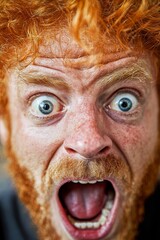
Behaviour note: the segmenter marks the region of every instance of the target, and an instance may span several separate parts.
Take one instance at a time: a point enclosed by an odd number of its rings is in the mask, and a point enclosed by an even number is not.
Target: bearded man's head
[[[97,0],[53,1],[36,1],[16,0],[15,2],[6,0],[0,3],[2,11],[0,17],[1,73],[1,92],[0,99],[1,135],[9,161],[9,168],[21,199],[28,209],[39,234],[39,239],[52,240],[56,239],[67,240],[94,240],[98,239],[113,240],[131,240],[135,239],[138,227],[143,218],[145,200],[154,191],[159,175],[159,158],[160,154],[159,141],[159,79],[160,27],[158,23],[160,19],[160,7],[158,1],[101,1]]]

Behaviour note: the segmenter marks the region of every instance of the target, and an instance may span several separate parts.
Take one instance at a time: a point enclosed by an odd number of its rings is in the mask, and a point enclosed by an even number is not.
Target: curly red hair
[[[2,0],[0,3],[0,83],[1,90],[0,97],[0,115],[2,113],[6,104],[6,98],[4,86],[5,81],[4,80],[6,70],[18,61],[19,61],[30,55],[35,56],[35,54],[41,41],[43,31],[52,28],[56,32],[64,27],[68,29],[74,38],[86,51],[91,51],[87,43],[92,41],[92,46],[95,47],[96,51],[102,51],[100,44],[105,44],[105,38],[110,37],[124,47],[135,45],[140,48],[142,47],[153,51],[159,58],[160,50],[160,4],[159,0],[92,0],[40,0]],[[84,34],[91,41],[85,41]],[[99,39],[104,39],[104,41],[99,41]]]

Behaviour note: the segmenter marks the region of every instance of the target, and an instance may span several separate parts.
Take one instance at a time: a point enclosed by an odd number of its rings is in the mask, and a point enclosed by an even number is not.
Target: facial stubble
[[[151,157],[145,163],[149,163],[145,168],[143,172],[144,174],[139,180],[138,184],[135,185],[130,169],[126,162],[111,155],[106,158],[98,159],[87,162],[87,161],[68,158],[61,159],[54,164],[50,164],[47,170],[41,177],[42,182],[41,187],[41,194],[36,190],[34,176],[30,177],[31,173],[28,168],[21,163],[22,160],[18,158],[13,150],[10,139],[8,140],[7,149],[7,155],[10,160],[9,167],[12,176],[16,185],[20,198],[27,208],[37,228],[39,239],[52,240],[67,240],[64,232],[62,236],[61,229],[53,221],[51,208],[51,204],[50,204],[54,189],[54,186],[67,179],[102,179],[111,178],[116,179],[116,182],[119,183],[119,189],[123,193],[122,198],[123,202],[122,206],[123,212],[122,219],[114,234],[112,239],[117,240],[134,240],[137,233],[137,229],[140,222],[142,221],[144,212],[144,203],[146,199],[153,191],[156,184],[159,171],[159,162],[158,158],[159,154],[159,143]],[[42,202],[41,205],[38,200],[41,196]]]

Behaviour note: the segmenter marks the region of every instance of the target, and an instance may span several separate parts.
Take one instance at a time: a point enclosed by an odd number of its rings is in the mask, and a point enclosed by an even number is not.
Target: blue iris
[[[42,101],[39,105],[39,109],[41,112],[42,113],[46,115],[51,113],[53,110],[53,105],[50,101],[46,100]]]
[[[125,112],[129,111],[132,107],[132,101],[128,98],[122,98],[118,103],[118,105],[121,111]]]

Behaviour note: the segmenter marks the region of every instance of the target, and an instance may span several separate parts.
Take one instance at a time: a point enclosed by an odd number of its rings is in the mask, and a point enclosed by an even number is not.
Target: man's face
[[[144,200],[152,191],[157,178],[157,165],[156,150],[158,139],[158,98],[156,88],[156,74],[155,59],[151,54],[144,52],[138,55],[133,51],[114,51],[114,46],[111,46],[105,51],[102,64],[86,64],[89,58],[71,41],[60,46],[56,43],[40,48],[41,57],[37,58],[34,63],[22,68],[18,66],[8,72],[8,88],[10,121],[11,129],[9,142],[12,173],[15,179],[21,197],[29,209],[43,239],[87,239],[106,239],[115,240],[134,239],[136,227],[141,218]],[[66,54],[65,59],[62,53]]]

